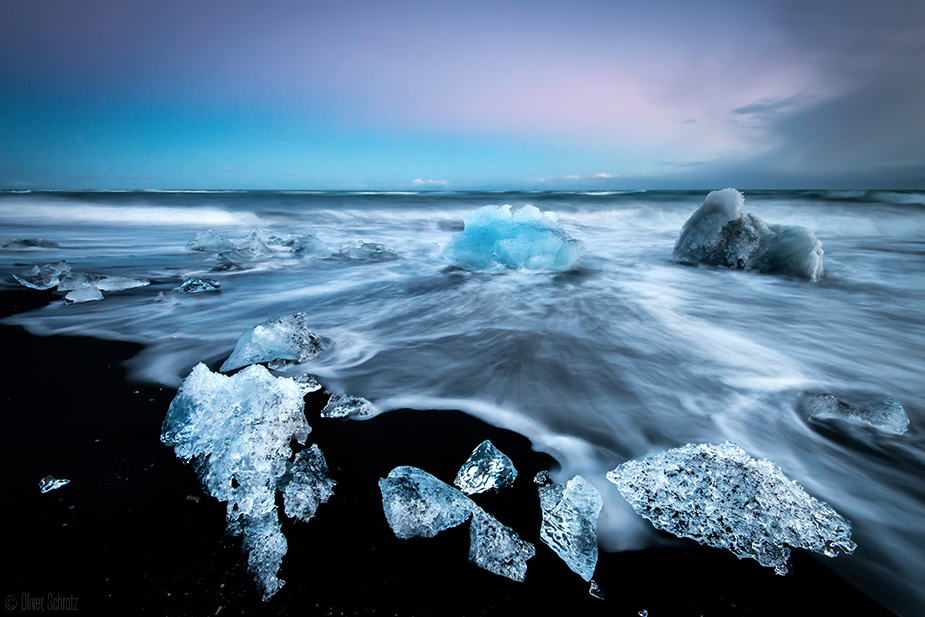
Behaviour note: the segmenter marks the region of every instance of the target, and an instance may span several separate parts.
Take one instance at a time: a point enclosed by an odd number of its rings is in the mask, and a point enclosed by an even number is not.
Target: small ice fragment
[[[590,582],[589,594],[593,597],[601,600],[605,600],[605,593],[601,589],[597,583],[592,579]]]
[[[380,261],[395,260],[397,256],[393,249],[383,244],[377,243],[370,243],[359,241],[354,242],[356,243],[346,245],[339,250],[338,255],[352,260],[375,261]]]
[[[6,241],[2,244],[2,248],[11,249],[42,248],[60,248],[58,243],[47,239],[31,238],[24,238],[22,239],[14,239]]]
[[[187,243],[186,248],[190,250],[206,252],[215,252],[230,251],[236,248],[231,242],[210,230],[203,232],[198,232],[195,238]]]
[[[287,367],[287,361],[282,359],[275,359],[267,362],[267,368],[274,371],[285,371]]]
[[[278,360],[290,360],[303,363],[317,356],[325,347],[323,340],[307,328],[307,317],[304,312],[267,320],[244,332],[239,338],[231,355],[223,364],[220,370],[224,373],[247,365]],[[277,364],[273,370],[279,370]]]
[[[841,400],[832,393],[801,392],[798,404],[798,408],[807,419],[837,419],[857,424],[870,426],[887,433],[898,435],[905,433],[908,429],[910,420],[903,407],[895,398],[890,397],[883,400],[871,400],[858,404],[852,404]]]
[[[305,374],[299,375],[293,378],[303,395],[303,396],[320,390],[322,386],[312,374]]]
[[[102,291],[120,291],[149,285],[151,281],[117,276],[109,276],[73,270],[62,277],[57,287],[57,291],[67,291],[90,287],[94,287]]]
[[[291,252],[298,255],[316,255],[322,257],[330,257],[332,253],[325,243],[312,234],[309,234],[295,238],[292,244]]]
[[[368,400],[358,397],[339,392],[332,395],[326,405],[320,413],[321,417],[330,418],[345,418],[351,416],[356,416],[360,418],[372,416],[375,412],[375,408]]]
[[[517,473],[510,458],[498,450],[489,440],[484,440],[473,452],[457,474],[454,484],[465,493],[469,495],[510,486],[514,483]]]
[[[40,480],[39,485],[42,494],[59,488],[69,483],[70,479],[59,479],[49,475]]]
[[[194,276],[184,281],[177,289],[177,293],[188,294],[193,294],[212,291],[217,291],[220,289],[220,285],[217,281]]]
[[[70,272],[71,266],[64,260],[51,264],[36,265],[29,271],[20,275],[13,275],[13,278],[23,285],[30,288],[38,290],[47,290],[56,286],[60,283],[60,279]]]
[[[647,610],[643,609],[638,612],[639,617],[648,617],[648,613]]]
[[[553,549],[573,571],[577,573],[586,581],[591,581],[598,558],[598,545],[596,531],[597,520],[604,503],[599,492],[579,474],[573,477],[564,487],[551,482],[546,471],[538,473],[534,480],[539,486],[539,494],[542,513],[541,540]]]
[[[774,567],[778,574],[785,573],[791,547],[803,548],[834,557],[841,551],[851,554],[857,546],[850,540],[851,524],[826,503],[818,501],[806,493],[798,483],[787,478],[770,460],[753,458],[736,445],[727,442],[721,445],[707,444],[687,445],[641,459],[627,461],[606,475],[636,512],[651,521],[656,528],[715,547],[727,548],[740,558],[753,558],[765,567]]]
[[[160,291],[156,297],[154,301],[160,303],[166,301],[166,297],[163,291]]]
[[[83,287],[69,292],[64,299],[66,304],[72,304],[103,300],[104,297],[101,291],[95,287]]]
[[[507,269],[522,269],[563,271],[575,268],[584,248],[583,242],[570,236],[557,222],[554,213],[544,213],[532,205],[527,205],[512,213],[510,205],[499,206],[486,206],[468,213],[464,218],[464,231],[453,234],[449,241],[441,247],[441,254],[452,265],[471,271],[499,271]]]
[[[535,555],[534,545],[521,539],[512,529],[503,525],[493,517],[479,508],[474,508],[470,525],[470,539],[469,560],[483,569],[519,582],[524,582],[527,566],[526,561]]]
[[[333,495],[333,487],[337,484],[330,476],[327,464],[321,451],[317,444],[313,444],[310,448],[300,451],[289,467],[288,482],[284,476],[282,490],[285,512],[288,517],[302,521],[307,522],[313,517],[319,505],[328,501]]]
[[[393,469],[386,478],[379,480],[379,486],[382,496],[384,513],[390,527],[398,538],[406,539],[415,536],[428,538],[433,537],[439,532],[465,523],[477,507],[471,500],[458,490],[444,483],[432,475],[417,468],[408,466],[401,466]]]

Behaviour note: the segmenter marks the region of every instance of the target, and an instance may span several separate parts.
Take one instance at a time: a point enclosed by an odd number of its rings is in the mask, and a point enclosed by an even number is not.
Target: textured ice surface
[[[673,257],[681,261],[796,276],[815,281],[823,275],[823,247],[813,233],[804,227],[766,224],[757,215],[743,211],[744,197],[739,191],[730,188],[709,193],[701,207],[692,215],[684,225],[674,247]]]
[[[446,484],[427,472],[411,466],[401,466],[393,469],[386,478],[378,480],[382,496],[384,513],[391,529],[397,537],[404,539],[416,536],[428,538],[433,537],[439,532],[465,523],[477,507],[471,500],[458,490]]]
[[[205,252],[217,252],[230,251],[236,249],[233,243],[210,230],[207,231],[197,233],[195,238],[187,243],[186,249]]]
[[[519,582],[523,582],[527,568],[526,561],[535,555],[534,545],[521,539],[512,529],[503,525],[493,517],[477,507],[473,509],[470,527],[470,539],[469,560],[483,569]]]
[[[69,483],[70,479],[59,479],[49,475],[41,479],[39,483],[39,487],[42,493],[46,493],[59,488]]]
[[[357,241],[355,243],[346,245],[339,250],[338,255],[354,260],[373,261],[384,261],[396,259],[397,256],[393,249],[383,244],[367,242]]]
[[[316,255],[322,257],[329,257],[332,253],[326,244],[312,234],[309,234],[295,238],[292,244],[291,252],[300,255]]]
[[[851,524],[827,504],[810,497],[797,482],[789,480],[777,466],[765,459],[754,459],[738,446],[727,442],[721,445],[706,444],[688,445],[638,460],[628,461],[607,474],[636,512],[651,521],[656,528],[715,547],[728,548],[740,558],[753,558],[765,567],[774,567],[778,574],[785,574],[791,547],[804,548],[833,557],[840,551],[852,553],[856,546],[850,539]]]
[[[292,315],[271,319],[245,331],[239,338],[231,355],[220,368],[222,372],[230,371],[247,365],[278,360],[290,360],[298,362],[305,362],[314,357],[324,349],[324,342],[307,328],[307,316],[303,313],[297,313]]]
[[[220,290],[220,285],[218,281],[194,276],[184,281],[177,289],[177,293],[188,294],[192,294]]]
[[[513,485],[517,472],[510,458],[499,451],[490,441],[486,440],[479,445],[473,452],[457,474],[454,484],[465,493],[470,495]]]
[[[301,392],[305,395],[319,390],[323,387],[312,374],[303,374],[292,378],[299,387]]]
[[[375,413],[375,407],[368,401],[360,397],[351,396],[344,393],[334,393],[320,413],[321,417],[330,418],[343,418],[351,416],[356,416],[361,418],[370,416]]]
[[[884,400],[875,400],[860,404],[852,404],[838,399],[833,393],[801,392],[798,407],[805,417],[809,419],[836,419],[843,420],[856,424],[868,425],[884,432],[898,435],[907,432],[910,421],[903,407],[896,399],[891,397]]]
[[[22,239],[14,239],[6,241],[2,244],[2,248],[11,249],[42,248],[60,248],[58,243],[47,239],[31,238],[24,238]]]
[[[93,287],[102,291],[121,291],[149,285],[151,281],[140,279],[135,279],[118,276],[111,276],[72,270],[62,277],[57,287],[57,291],[66,291],[84,288]]]
[[[61,278],[71,271],[71,266],[64,260],[51,264],[36,265],[29,271],[20,275],[13,275],[14,279],[23,285],[30,288],[38,290],[48,290],[58,285]]]
[[[290,465],[288,475],[284,477],[282,492],[284,500],[285,513],[288,517],[306,522],[313,517],[319,505],[328,501],[333,495],[333,487],[337,484],[330,476],[327,464],[321,451],[317,444],[313,444],[310,448],[300,451]]]
[[[99,301],[104,299],[102,292],[97,287],[83,287],[73,290],[66,294],[64,299],[66,303],[71,304],[81,303],[93,301]]]
[[[274,377],[261,365],[250,366],[231,377],[212,372],[200,362],[184,381],[170,406],[162,428],[161,442],[174,447],[177,457],[194,464],[207,491],[214,497],[227,503],[228,532],[242,536],[250,570],[267,600],[284,584],[277,576],[281,561],[287,550],[286,540],[281,530],[276,505],[276,491],[281,478],[290,470],[291,440],[304,444],[311,429],[303,413],[303,396],[297,384],[291,379]]]
[[[576,266],[583,249],[583,242],[573,238],[558,224],[556,215],[550,212],[544,213],[534,206],[525,206],[512,213],[509,205],[499,206],[486,206],[467,214],[464,219],[464,231],[454,234],[448,242],[442,246],[441,253],[450,264],[471,271],[496,271],[508,269],[568,270]]]
[[[542,513],[541,539],[560,556],[572,570],[588,582],[592,578],[598,558],[598,546],[596,530],[598,516],[603,506],[603,501],[598,491],[581,476],[576,474],[565,486],[552,483],[546,472],[541,472],[533,479],[539,487],[539,494]]]

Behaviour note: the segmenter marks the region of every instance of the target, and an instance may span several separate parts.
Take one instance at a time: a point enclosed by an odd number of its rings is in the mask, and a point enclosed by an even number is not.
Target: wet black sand
[[[394,411],[364,422],[322,420],[317,416],[324,395],[309,395],[305,411],[314,430],[308,440],[319,444],[338,483],[334,496],[308,524],[283,523],[290,547],[279,576],[288,583],[270,602],[265,604],[247,572],[239,538],[225,535],[224,505],[204,495],[192,469],[158,441],[161,423],[174,391],[125,381],[121,364],[140,350],[137,345],[74,337],[33,337],[18,327],[0,326],[2,341],[3,408],[0,435],[4,531],[0,539],[0,588],[7,610],[76,608],[82,614],[143,615],[511,615],[636,615],[645,608],[652,617],[671,615],[891,615],[831,572],[819,558],[794,550],[791,576],[781,577],[749,560],[741,561],[726,551],[680,541],[677,547],[601,555],[595,578],[607,595],[604,601],[590,597],[586,584],[539,541],[540,511],[531,477],[554,462],[530,450],[528,440],[455,411]],[[513,459],[520,473],[514,487],[496,495],[475,496],[478,503],[537,547],[522,585],[483,571],[468,562],[468,526],[449,530],[432,539],[398,540],[383,518],[377,480],[398,465],[416,465],[449,483],[473,447],[487,438]],[[0,291],[0,317],[58,300],[52,292]],[[66,487],[41,495],[37,481],[48,474],[72,480]]]

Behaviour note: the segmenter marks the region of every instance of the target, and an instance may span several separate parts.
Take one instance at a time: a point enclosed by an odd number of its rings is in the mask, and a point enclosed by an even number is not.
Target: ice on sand
[[[512,213],[509,205],[499,206],[486,206],[467,214],[464,218],[465,230],[454,234],[448,242],[441,247],[441,253],[450,264],[471,271],[498,271],[508,269],[522,269],[563,271],[576,267],[583,249],[583,242],[570,236],[557,222],[557,216],[551,212],[544,213],[534,206],[527,205]]]
[[[511,459],[498,450],[490,441],[486,440],[475,449],[459,471],[454,482],[455,486],[470,495],[509,486],[513,484],[517,474]]]
[[[227,502],[227,520],[229,533],[242,536],[245,550],[249,553],[249,569],[263,592],[266,601],[284,585],[277,577],[281,561],[287,550],[287,541],[281,530],[276,504],[276,490],[284,476],[291,486],[289,500],[300,519],[307,514],[308,500],[305,488],[319,477],[324,468],[311,450],[291,464],[291,440],[305,444],[310,429],[303,412],[303,396],[298,385],[291,379],[274,377],[263,365],[250,366],[231,377],[212,372],[200,362],[184,381],[170,406],[162,427],[161,442],[173,447],[178,457],[194,464],[208,493],[221,501]],[[309,490],[318,500],[331,487],[322,482],[321,488]]]
[[[304,396],[322,389],[322,386],[312,374],[302,374],[292,378],[299,387]]]
[[[379,486],[382,496],[383,510],[390,527],[398,538],[407,539],[415,536],[428,538],[433,537],[439,532],[465,523],[477,507],[472,501],[458,490],[446,484],[430,474],[418,468],[407,466],[401,466],[393,469],[386,478],[379,480]]]
[[[220,290],[220,285],[217,281],[196,276],[186,279],[177,289],[177,292],[183,294],[193,294],[205,292],[216,291]]]
[[[121,291],[150,285],[150,280],[135,279],[119,276],[111,276],[72,270],[61,278],[57,287],[57,291],[67,291],[90,287],[109,292],[114,291]]]
[[[393,249],[383,244],[370,242],[356,241],[355,243],[346,245],[339,250],[338,255],[352,260],[371,261],[382,261],[395,260],[397,256]]]
[[[190,250],[205,252],[217,252],[231,251],[235,249],[234,244],[228,240],[220,236],[211,230],[203,232],[198,232],[194,239],[187,243],[186,248]]]
[[[524,582],[527,567],[526,561],[535,555],[534,545],[521,539],[512,529],[503,525],[493,517],[477,507],[473,510],[470,526],[470,539],[469,560],[483,569],[519,582]]]
[[[709,193],[702,205],[685,223],[674,247],[673,256],[679,261],[797,276],[814,281],[823,276],[823,252],[821,243],[810,230],[799,226],[767,224],[754,214],[744,212],[744,195],[735,189],[729,188]]]
[[[603,506],[603,501],[599,492],[580,475],[576,475],[564,486],[553,483],[546,472],[541,472],[533,479],[539,487],[539,494],[542,513],[541,538],[569,567],[586,581],[591,581],[598,558],[598,546],[596,530],[598,516]]]
[[[867,425],[887,433],[898,435],[905,433],[908,429],[910,420],[903,407],[895,398],[890,397],[883,400],[871,400],[858,404],[852,404],[841,400],[832,393],[801,392],[798,407],[807,419],[835,419],[842,420],[855,424]]]
[[[344,418],[352,416],[356,416],[360,418],[372,416],[376,410],[372,403],[365,399],[339,392],[332,395],[326,405],[320,413],[321,417],[330,418]]]
[[[70,479],[59,479],[49,475],[41,479],[39,483],[39,487],[42,494],[59,488],[69,483]]]
[[[73,304],[94,301],[99,301],[105,298],[99,288],[93,287],[82,287],[69,292],[64,299],[66,304]]]
[[[308,234],[294,239],[291,246],[291,252],[295,254],[303,256],[310,255],[316,255],[322,257],[328,257],[332,255],[331,251],[325,243],[312,234]]]
[[[324,349],[324,341],[309,330],[307,324],[307,317],[303,312],[268,320],[244,332],[239,338],[231,355],[219,369],[224,373],[247,365],[266,362],[291,360],[301,363],[312,359]]]
[[[656,528],[712,546],[729,549],[740,558],[751,558],[781,574],[786,574],[791,547],[808,549],[834,558],[840,551],[851,554],[857,546],[850,540],[851,524],[827,504],[814,499],[769,460],[753,458],[736,445],[727,442],[720,445],[707,444],[687,445],[638,460],[628,461],[607,474],[636,512],[651,521]]]
[[[313,444],[310,448],[300,451],[296,456],[289,468],[288,474],[284,477],[282,490],[285,512],[288,517],[306,522],[313,517],[319,505],[328,501],[333,495],[333,489],[336,483],[330,476],[327,464],[321,451],[317,444]]]
[[[35,265],[30,271],[19,275],[13,275],[14,279],[23,285],[30,288],[38,290],[48,290],[58,285],[61,279],[71,271],[71,266],[63,260],[56,263],[39,265]]]

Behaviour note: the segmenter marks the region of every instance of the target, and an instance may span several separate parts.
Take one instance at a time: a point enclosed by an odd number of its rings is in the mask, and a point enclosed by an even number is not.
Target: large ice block
[[[479,508],[474,508],[470,525],[470,541],[469,558],[471,562],[488,571],[520,582],[524,581],[527,568],[526,562],[536,554],[534,545],[521,539],[512,529],[503,525],[493,517]]]
[[[384,513],[391,529],[398,538],[406,539],[414,536],[429,538],[444,530],[465,523],[477,507],[471,500],[458,490],[446,484],[427,472],[411,466],[401,466],[393,469],[386,478],[379,480]]]
[[[580,475],[576,475],[564,486],[553,483],[546,472],[541,472],[533,479],[538,486],[542,516],[540,537],[569,567],[586,581],[591,581],[598,558],[598,544],[596,530],[597,520],[604,503],[599,492]]]
[[[223,364],[220,370],[226,372],[252,364],[282,360],[289,360],[301,363],[310,360],[321,352],[325,346],[323,340],[308,329],[306,313],[298,313],[291,315],[267,320],[244,332],[239,338],[231,355]]]
[[[490,441],[486,440],[477,447],[460,469],[454,482],[455,486],[469,495],[511,486],[516,478],[517,472],[511,459],[498,450]]]

